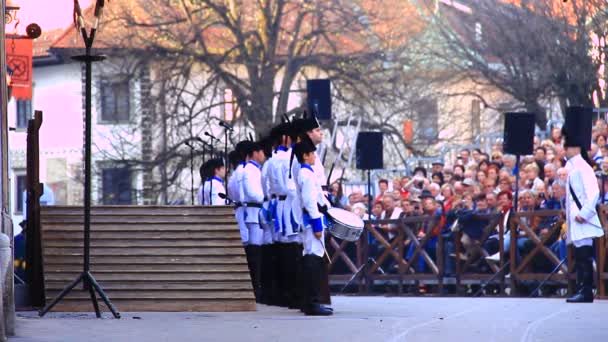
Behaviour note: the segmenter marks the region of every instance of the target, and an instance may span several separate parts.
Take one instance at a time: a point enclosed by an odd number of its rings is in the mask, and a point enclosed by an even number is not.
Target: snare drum
[[[339,208],[330,208],[328,211],[330,223],[327,230],[335,237],[344,240],[353,242],[358,240],[364,229],[364,222],[360,217],[353,213]]]

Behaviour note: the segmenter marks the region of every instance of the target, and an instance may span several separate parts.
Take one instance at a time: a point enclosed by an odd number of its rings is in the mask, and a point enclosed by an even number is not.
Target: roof
[[[34,40],[33,45],[33,57],[35,58],[46,57],[50,56],[49,50],[54,42],[62,35],[65,30],[63,29],[57,29],[53,30],[47,31],[42,32],[42,35],[38,38]]]
[[[338,30],[329,34],[331,42],[323,42],[315,47],[318,50],[338,48],[338,52],[353,53],[368,51],[372,45],[382,44],[373,48],[389,49],[401,45],[410,38],[423,30],[425,23],[420,19],[419,11],[412,3],[425,0],[362,0],[354,11],[360,14],[358,21],[362,26],[368,28],[360,31],[353,30],[344,35]],[[129,42],[125,37],[131,36],[134,30],[126,24],[121,13],[129,13],[134,18],[141,22],[147,23],[158,22],[149,18],[155,17],[169,20],[181,17],[181,13],[177,8],[174,12],[168,11],[162,13],[154,13],[155,9],[145,8],[145,0],[114,0],[106,6],[100,32],[96,39],[95,47],[100,49],[109,48],[144,48],[150,39],[159,40],[157,28],[149,29],[142,27],[137,27],[137,37]],[[210,25],[201,29],[205,42],[209,44],[208,51],[223,51],[235,45],[232,36],[225,27]],[[66,30],[52,45],[52,49],[84,49],[84,43],[73,25]],[[191,27],[185,24],[174,26],[183,32],[172,32],[177,35],[192,35]],[[82,11],[88,24],[93,22],[93,5]],[[287,17],[282,22],[285,32],[290,31],[296,19]],[[244,19],[244,25],[256,25],[256,21],[253,17]],[[289,44],[280,44],[278,54],[285,53]],[[300,6],[300,2],[288,2],[288,6]],[[297,13],[287,8],[284,13]],[[286,40],[290,37],[281,37]],[[167,42],[167,47],[172,43]],[[374,35],[374,39],[369,38]]]

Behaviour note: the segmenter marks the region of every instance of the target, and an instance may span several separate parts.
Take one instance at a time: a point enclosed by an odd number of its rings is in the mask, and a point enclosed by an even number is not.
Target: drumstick
[[[329,255],[328,251],[327,251],[325,246],[323,242],[322,244],[323,248],[325,252],[325,254],[327,258],[330,265],[333,264]]]

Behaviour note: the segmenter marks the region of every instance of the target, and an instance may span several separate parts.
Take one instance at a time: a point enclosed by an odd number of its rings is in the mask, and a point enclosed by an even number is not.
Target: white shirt
[[[264,199],[264,192],[262,186],[262,181],[261,166],[254,161],[249,161],[244,168],[242,175],[241,187],[243,198],[243,203],[249,203],[262,204]],[[258,216],[260,208],[247,206],[245,210],[246,214],[245,221],[247,223],[259,223]]]
[[[199,189],[199,203],[202,205],[213,205],[211,206],[226,205],[226,200],[219,197],[220,192],[225,194],[225,189],[222,180],[218,177],[213,177],[206,180],[203,184]]]

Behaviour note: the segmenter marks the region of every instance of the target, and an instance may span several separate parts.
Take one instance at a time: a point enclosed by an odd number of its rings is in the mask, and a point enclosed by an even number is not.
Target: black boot
[[[271,271],[272,264],[271,245],[261,245],[261,265],[262,273],[260,279],[261,294],[260,297],[260,303],[268,305],[272,305],[271,295],[272,297],[272,279],[270,269]]]
[[[262,253],[261,246],[257,245],[249,245],[250,261],[251,259],[250,267],[250,271],[252,282],[252,284],[256,300],[257,303],[261,303],[261,291],[262,261]]]
[[[320,291],[322,276],[322,271],[321,266],[323,262],[322,258],[315,255],[307,255],[303,258],[306,258],[305,267],[309,269],[308,279],[306,279],[307,289],[306,305],[304,309],[304,314],[312,316],[328,316],[333,314],[333,312],[320,305]]]
[[[594,299],[593,292],[593,246],[584,246],[575,249],[575,265],[577,276],[577,293],[573,296],[567,299],[567,303],[592,303]]]

